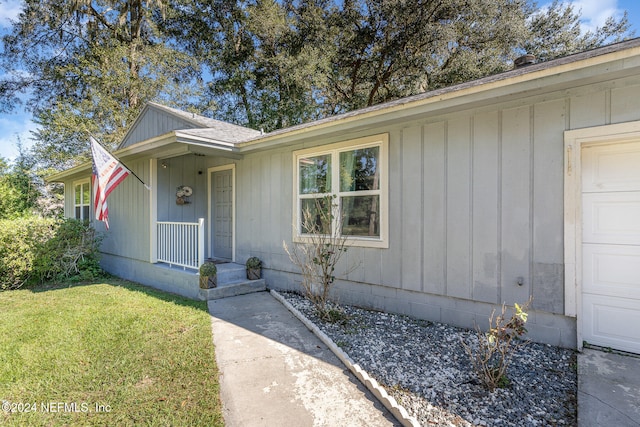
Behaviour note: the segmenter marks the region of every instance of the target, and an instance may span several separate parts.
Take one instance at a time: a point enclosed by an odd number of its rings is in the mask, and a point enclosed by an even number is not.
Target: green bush
[[[24,285],[40,283],[55,280],[65,280],[71,278],[88,279],[101,274],[98,255],[100,238],[90,225],[77,220],[28,217],[19,219],[0,221],[0,289],[16,289]]]

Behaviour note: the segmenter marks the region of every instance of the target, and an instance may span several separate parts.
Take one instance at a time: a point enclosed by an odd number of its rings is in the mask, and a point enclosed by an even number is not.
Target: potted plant
[[[255,257],[250,257],[246,262],[247,279],[252,280],[256,280],[260,279],[261,275],[261,270],[262,262],[259,258]]]
[[[199,282],[200,288],[204,289],[217,288],[217,266],[212,262],[206,262],[200,266],[199,270],[200,278]]]

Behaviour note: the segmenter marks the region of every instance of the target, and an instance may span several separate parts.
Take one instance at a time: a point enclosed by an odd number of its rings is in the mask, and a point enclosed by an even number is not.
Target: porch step
[[[246,269],[245,265],[228,262],[230,263],[217,264],[218,286],[223,285],[229,283],[241,281],[246,280]]]
[[[246,276],[246,267],[242,264],[230,263],[217,264],[217,279],[218,287],[210,289],[199,289],[199,295],[201,300],[210,300],[223,298],[266,290],[266,284],[264,279],[254,280],[248,280]]]
[[[251,293],[258,292],[266,290],[266,284],[264,279],[254,280],[247,280],[246,278],[239,280],[224,283],[220,281],[220,270],[218,273],[218,285],[216,288],[208,289],[200,289],[200,299],[205,300],[211,300],[224,298]]]

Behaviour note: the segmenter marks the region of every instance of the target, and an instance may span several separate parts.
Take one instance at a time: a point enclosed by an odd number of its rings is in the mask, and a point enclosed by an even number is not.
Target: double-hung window
[[[347,237],[349,244],[355,246],[377,247],[388,248],[387,232],[388,228],[388,134],[382,134],[294,152],[294,205],[296,216],[296,228],[294,240],[303,241],[310,232],[310,226],[327,234],[332,233]],[[304,212],[310,212],[312,218],[318,218],[314,223],[304,222]],[[320,215],[319,210],[333,209],[332,215]]]
[[[90,218],[90,210],[91,196],[90,183],[88,180],[85,181],[74,183],[74,219],[89,220]]]

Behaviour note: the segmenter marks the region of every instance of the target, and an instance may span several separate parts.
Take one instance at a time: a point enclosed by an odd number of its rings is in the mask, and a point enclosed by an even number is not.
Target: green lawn
[[[222,426],[223,422],[210,320],[205,303],[189,300],[116,279],[107,279],[101,283],[67,286],[53,286],[22,290],[0,292],[0,404],[0,425],[28,425],[119,425],[185,425]]]

